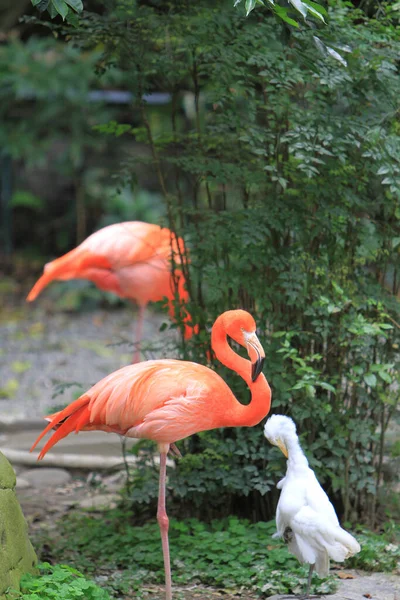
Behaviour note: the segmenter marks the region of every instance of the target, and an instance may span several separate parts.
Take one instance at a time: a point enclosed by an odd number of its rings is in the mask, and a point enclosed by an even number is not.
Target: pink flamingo
[[[52,280],[86,279],[92,281],[102,290],[113,292],[122,298],[128,298],[139,304],[139,314],[136,330],[136,348],[132,362],[140,362],[140,345],[146,304],[167,298],[170,316],[175,317],[175,289],[171,267],[172,255],[178,267],[185,250],[183,240],[166,228],[143,222],[133,221],[110,225],[99,230],[91,235],[73,250],[45,265],[43,274],[35,284],[27,297],[27,301],[33,301]],[[185,279],[181,271],[176,270],[177,292],[181,305],[188,301],[188,294],[185,288]],[[190,317],[187,313],[183,320],[185,324],[184,330],[185,338],[192,337],[194,329],[189,325]]]
[[[168,451],[179,452],[175,446],[175,442],[200,431],[223,427],[255,426],[270,412],[271,392],[268,382],[261,372],[265,356],[264,351],[256,335],[256,325],[252,316],[244,310],[233,310],[222,313],[214,323],[211,336],[212,348],[220,362],[240,375],[250,388],[252,395],[250,405],[242,405],[219,375],[208,367],[192,362],[168,359],[147,361],[125,367],[109,375],[96,384],[78,399],[61,411],[46,417],[49,423],[33,445],[31,451],[48,431],[56,429],[39,454],[38,460],[42,459],[48,450],[71,432],[98,430],[117,433],[126,437],[151,439],[158,444],[160,455],[159,495],[157,515],[161,536],[164,561],[166,588],[166,600],[172,600],[172,590],[168,534],[169,522],[165,505],[166,477],[166,461]],[[228,344],[227,335],[246,349],[250,360],[240,357]]]

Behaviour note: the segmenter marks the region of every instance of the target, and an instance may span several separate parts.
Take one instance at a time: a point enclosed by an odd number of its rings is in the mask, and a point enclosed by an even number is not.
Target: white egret
[[[320,485],[301,448],[293,420],[286,416],[274,415],[265,423],[264,434],[271,444],[278,446],[287,459],[287,469],[285,477],[277,483],[277,488],[281,490],[276,515],[277,533],[272,537],[281,537],[288,545],[289,551],[297,557],[299,561],[310,565],[305,598],[309,598],[309,593],[313,569],[321,576],[327,576],[329,572],[329,558],[339,563],[360,551],[360,546],[354,537],[340,527],[336,513],[328,497]]]

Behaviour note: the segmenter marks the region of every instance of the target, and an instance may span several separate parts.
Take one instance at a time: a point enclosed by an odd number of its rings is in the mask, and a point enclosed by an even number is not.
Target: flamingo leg
[[[166,490],[166,469],[167,451],[161,451],[160,456],[159,494],[158,503],[157,518],[159,525],[162,543],[164,561],[165,577],[166,600],[172,600],[172,586],[170,562],[169,543],[168,537],[169,521],[166,511],[166,504],[165,500]]]
[[[135,364],[140,362],[140,353],[142,337],[143,327],[145,312],[145,306],[141,305],[139,307],[139,312],[137,321],[136,325],[135,340],[135,349],[133,357],[132,363]]]

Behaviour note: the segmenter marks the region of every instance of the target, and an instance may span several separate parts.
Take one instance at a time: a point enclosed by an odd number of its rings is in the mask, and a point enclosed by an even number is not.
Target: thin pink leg
[[[135,339],[135,349],[132,362],[134,364],[140,362],[140,353],[142,337],[143,326],[145,313],[145,306],[139,306],[139,312],[136,326]]]
[[[166,493],[166,468],[167,452],[161,452],[160,457],[159,493],[158,502],[157,519],[159,524],[161,536],[164,561],[165,577],[166,600],[172,600],[172,586],[170,562],[169,545],[168,537],[169,521],[166,511],[165,495]]]

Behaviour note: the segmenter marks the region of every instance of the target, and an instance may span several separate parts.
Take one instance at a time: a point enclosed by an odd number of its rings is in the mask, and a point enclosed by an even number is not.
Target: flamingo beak
[[[265,353],[263,348],[255,333],[246,335],[246,340],[247,350],[251,360],[252,360],[252,381],[255,382],[261,373],[262,371],[265,358]]]

